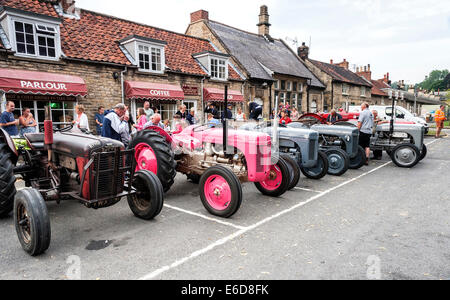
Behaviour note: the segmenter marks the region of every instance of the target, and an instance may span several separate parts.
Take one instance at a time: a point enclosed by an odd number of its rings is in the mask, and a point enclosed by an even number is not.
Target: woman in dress
[[[138,112],[137,124],[133,125],[135,126],[133,127],[137,129],[137,131],[140,131],[144,129],[144,126],[147,122],[146,113],[144,109],[139,107]]]
[[[20,135],[22,136],[26,133],[36,133],[36,130],[37,124],[29,108],[24,108],[23,111],[22,115],[19,119],[20,129]]]
[[[293,107],[295,108],[292,109],[291,118],[294,121],[298,121],[300,117],[300,115],[297,109],[298,108]]]

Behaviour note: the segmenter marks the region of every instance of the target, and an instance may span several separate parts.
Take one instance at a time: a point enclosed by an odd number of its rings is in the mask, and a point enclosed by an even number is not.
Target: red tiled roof
[[[373,84],[372,91],[372,95],[384,96],[388,96],[388,94],[381,89],[389,88],[389,84],[388,86],[383,80],[371,80],[372,86]]]
[[[62,18],[61,33],[61,45],[63,53],[69,58],[125,65],[132,65],[119,47],[120,40],[132,35],[137,35],[167,42],[165,49],[166,66],[170,71],[196,75],[207,76],[207,74],[191,55],[206,51],[215,51],[209,41],[125,20],[81,9],[80,14],[80,19]],[[52,5],[48,3],[43,3],[39,0],[0,0],[1,4],[14,8],[59,17]],[[230,79],[241,80],[240,76],[230,67],[229,72]]]
[[[310,62],[323,71],[328,74],[336,80],[342,82],[357,85],[371,87],[373,86],[370,83],[355,73],[349,70],[339,66],[318,61],[310,59]]]
[[[55,10],[52,4],[48,2],[52,1],[38,0],[0,0],[0,5],[8,7],[22,10],[45,15],[53,17],[59,18],[59,16]]]

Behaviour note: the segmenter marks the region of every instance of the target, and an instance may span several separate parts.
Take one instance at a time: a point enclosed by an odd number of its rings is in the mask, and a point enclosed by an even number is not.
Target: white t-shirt
[[[80,128],[87,129],[89,132],[89,124],[88,119],[86,114],[82,113],[82,114],[78,120],[78,117],[74,125],[78,128]]]
[[[244,117],[244,113],[240,113],[242,114],[236,114],[236,121],[245,121]]]

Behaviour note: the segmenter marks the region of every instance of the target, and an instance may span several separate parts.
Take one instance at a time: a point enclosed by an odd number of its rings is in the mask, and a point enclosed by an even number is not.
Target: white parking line
[[[158,276],[191,260],[198,257],[211,251],[219,246],[223,245],[232,240],[269,222],[308,204],[336,190],[364,177],[377,171],[391,164],[393,162],[388,162],[374,169],[359,176],[349,180],[335,187],[329,189],[315,196],[288,209],[284,210],[265,219],[255,224],[248,227],[242,229],[230,235],[215,242],[204,248],[194,252],[188,256],[184,258],[180,259],[176,261],[170,265],[162,267],[140,278],[140,280],[150,280],[154,279]]]
[[[296,187],[293,189],[300,190],[310,192],[319,193],[323,193],[322,191],[318,191],[304,188]]]
[[[245,227],[233,224],[229,222],[224,221],[214,218],[206,216],[202,214],[190,211],[170,205],[164,204],[165,207],[170,209],[178,211],[183,213],[202,218],[203,219],[221,224],[223,225],[232,227],[240,230],[245,229]]]

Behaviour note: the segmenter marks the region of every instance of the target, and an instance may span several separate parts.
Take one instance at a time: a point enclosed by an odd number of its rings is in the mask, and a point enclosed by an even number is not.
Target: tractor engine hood
[[[117,148],[124,148],[124,146],[121,142],[107,138],[100,137],[79,133],[55,133],[54,136],[53,150],[58,153],[67,155],[73,157],[81,157],[88,158],[92,153],[97,151],[106,147]]]
[[[351,136],[356,137],[360,134],[357,128],[351,128],[353,127],[335,125],[331,126],[327,125],[314,125],[310,127],[312,128],[310,129],[315,130],[319,132],[319,134],[329,135],[340,136]]]

